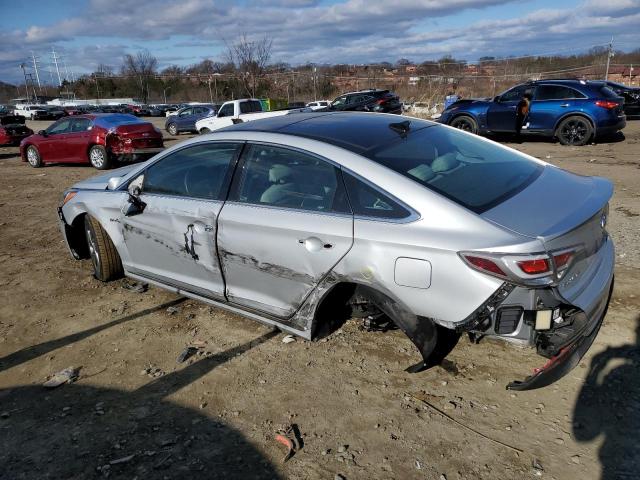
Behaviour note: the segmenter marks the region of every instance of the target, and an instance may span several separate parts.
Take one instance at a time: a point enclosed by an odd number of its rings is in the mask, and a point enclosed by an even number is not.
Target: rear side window
[[[402,219],[410,216],[411,212],[384,193],[352,175],[343,171],[343,176],[352,210],[355,215],[369,217],[385,219]]]
[[[253,145],[247,154],[240,178],[238,201],[245,203],[253,203],[297,209],[328,212],[349,212],[338,169],[331,164],[317,157],[294,150],[285,148],[259,145]]]
[[[214,200],[221,200],[226,194],[223,187],[233,161],[240,147],[236,144],[216,143],[209,143],[189,147],[176,151],[152,165],[145,171],[142,192],[149,193]]]
[[[404,139],[399,136],[396,140],[360,154],[403,175],[477,213],[481,213],[499,204],[523,189],[537,178],[543,170],[543,166],[518,153],[506,150],[501,147],[460,131],[439,126],[432,126],[409,132]]]
[[[536,88],[535,96],[535,100],[546,100],[567,99],[586,98],[586,96],[580,92],[572,88],[559,85],[541,85]]]
[[[258,101],[248,101],[246,102],[241,102],[240,105],[240,111],[242,114],[249,113],[261,112],[262,111],[262,107],[260,102]]]

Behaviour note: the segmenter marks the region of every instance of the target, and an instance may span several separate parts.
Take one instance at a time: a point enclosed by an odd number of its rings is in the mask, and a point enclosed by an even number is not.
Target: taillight
[[[483,270],[487,272],[506,277],[505,273],[495,262],[491,260],[486,258],[463,254],[463,257],[473,266],[482,271]]]
[[[566,268],[573,257],[574,253],[571,251],[567,252],[565,252],[560,254],[554,255],[554,257],[553,258],[557,269],[560,270]]]
[[[458,252],[468,266],[478,271],[517,283],[529,285],[548,285],[553,283],[555,278],[560,278],[568,268],[576,253],[576,249],[572,248],[563,251],[546,254],[508,254],[477,252]]]
[[[376,104],[381,105],[383,104],[388,100],[383,98],[384,99],[378,99],[376,102]]]
[[[613,101],[603,100],[597,100],[594,104],[598,106],[607,109],[613,109],[619,106],[619,103]]]
[[[548,259],[544,258],[539,258],[541,259],[523,260],[517,262],[518,267],[525,273],[529,275],[536,275],[551,272],[551,270]]]

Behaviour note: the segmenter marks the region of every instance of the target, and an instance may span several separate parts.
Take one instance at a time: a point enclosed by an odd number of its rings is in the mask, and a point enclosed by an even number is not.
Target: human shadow
[[[617,347],[610,347],[593,357],[587,378],[580,392],[574,409],[573,428],[574,437],[579,442],[589,442],[602,435],[603,441],[599,451],[599,457],[602,469],[601,480],[626,480],[637,479],[640,474],[640,315],[636,320],[636,344],[628,344]]]
[[[196,474],[198,478],[217,479],[280,479],[276,469],[242,434],[218,418],[212,418],[199,411],[181,406],[166,400],[167,396],[203,376],[222,364],[277,335],[274,330],[254,340],[200,360],[182,369],[162,377],[132,392],[83,385],[79,383],[64,385],[50,392],[39,386],[25,386],[0,391],[2,414],[0,421],[0,477],[15,479],[48,478],[146,478],[184,478]]]
[[[84,339],[104,330],[139,318],[152,313],[181,303],[185,301],[187,297],[183,297],[125,316],[97,326],[56,339],[30,346],[0,358],[0,372],[33,359],[47,354],[52,351],[66,346]]]

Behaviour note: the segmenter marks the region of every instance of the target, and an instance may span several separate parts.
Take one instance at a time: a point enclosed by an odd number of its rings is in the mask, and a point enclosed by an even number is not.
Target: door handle
[[[561,104],[560,107],[564,108],[569,107],[569,104]]]
[[[299,239],[298,243],[303,245],[308,251],[312,252],[316,252],[325,249],[329,249],[333,248],[333,244],[324,242],[316,237],[312,236],[305,239]]]

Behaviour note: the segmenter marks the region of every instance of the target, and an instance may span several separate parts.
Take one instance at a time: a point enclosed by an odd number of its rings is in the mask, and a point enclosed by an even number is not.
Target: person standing
[[[516,134],[516,139],[517,143],[522,143],[521,135],[521,131],[523,126],[526,122],[529,112],[530,106],[530,102],[532,97],[530,92],[528,91],[524,93],[522,98],[518,104],[516,108],[515,130]]]
[[[459,96],[453,91],[449,91],[447,95],[445,97],[444,104],[444,108],[445,110],[450,106],[459,100]]]

